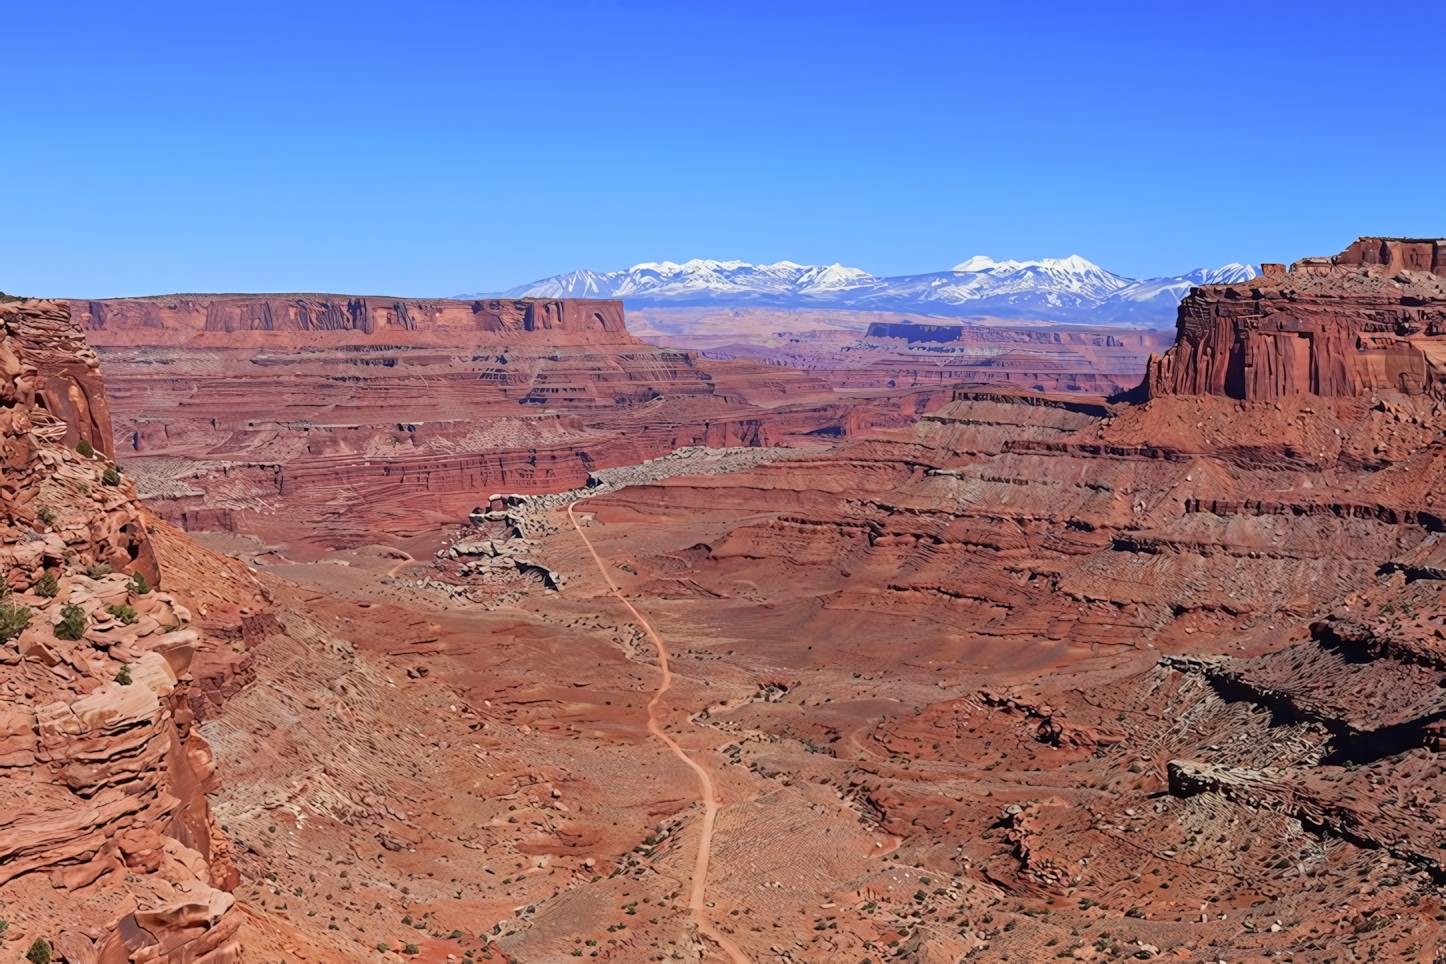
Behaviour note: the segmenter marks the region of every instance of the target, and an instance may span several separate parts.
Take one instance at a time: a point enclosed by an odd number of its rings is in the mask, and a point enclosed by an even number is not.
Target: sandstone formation
[[[308,330],[258,330],[261,309],[226,307],[233,329],[194,327],[190,342],[105,347],[101,363],[122,380],[128,434],[157,444],[123,457],[120,487],[91,477],[103,465],[33,433],[6,501],[16,546],[51,540],[18,497],[63,475],[126,497],[113,507],[67,488],[62,511],[141,521],[146,547],[109,575],[85,565],[120,556],[116,524],[55,521],[55,596],[34,563],[14,563],[7,577],[32,620],[0,654],[11,823],[0,829],[6,938],[45,936],[67,960],[229,960],[382,960],[1034,961],[1136,959],[1329,962],[1434,959],[1442,954],[1440,738],[1446,725],[1445,407],[1431,381],[1376,380],[1365,325],[1434,311],[1420,246],[1373,242],[1258,282],[1287,296],[1196,292],[1145,393],[1048,392],[1010,382],[837,392],[797,371],[615,341],[553,348],[536,332],[508,331],[484,350],[372,342],[400,317],[359,299],[265,298],[273,322],[304,301]],[[1355,393],[1322,391],[1314,361],[1290,390],[1242,397],[1175,375],[1239,337],[1259,349],[1269,319],[1306,326],[1312,352],[1364,317],[1334,372],[1355,372]],[[195,532],[195,538],[257,563],[254,572],[135,507],[130,472],[207,530],[226,512],[237,532]],[[507,412],[549,387],[581,409],[531,421]],[[437,414],[397,425],[415,463],[378,446],[384,411]],[[275,410],[309,405],[318,417],[245,425],[257,394]],[[148,552],[163,585],[143,593],[128,574]],[[66,602],[86,616],[79,641],[58,630]],[[1430,326],[1394,336],[1429,359]],[[1204,304],[1222,341],[1191,341]],[[692,900],[706,828],[710,863]],[[171,365],[177,387],[146,371]]]
[[[120,570],[140,571],[154,583],[160,578],[135,499],[134,487],[124,478],[105,479],[112,433],[95,354],[86,347],[82,334],[73,326],[63,305],[50,302],[12,302],[0,305],[0,321],[4,326],[0,355],[4,381],[0,391],[0,441],[5,479],[0,485],[0,503],[5,529],[0,532],[0,557],[10,589],[25,590],[41,577],[46,566],[103,564]],[[83,443],[93,454],[85,456],[75,449]]]
[[[989,322],[973,323],[872,312],[774,311],[763,309],[706,310],[645,308],[630,312],[629,325],[637,324],[651,343],[698,350],[705,358],[758,360],[777,367],[804,370],[843,390],[948,386],[955,383],[993,384],[1043,391],[1111,395],[1136,387],[1152,353],[1161,353],[1174,342],[1172,332],[1061,324]]]
[[[1363,237],[1336,257],[1298,260],[1287,273],[1276,264],[1248,284],[1195,287],[1179,307],[1179,344],[1150,365],[1149,386],[1154,396],[1210,394],[1262,402],[1297,394],[1352,398],[1382,390],[1411,394],[1436,391],[1446,380],[1446,241]]]
[[[105,456],[111,429],[96,361],[62,303],[16,301],[0,305],[4,380],[0,432],[4,450],[0,555],[5,571],[0,657],[0,794],[6,815],[0,822],[0,888],[6,907],[5,939],[54,941],[54,952],[71,961],[225,962],[239,960],[239,915],[231,912],[236,874],[203,795],[219,786],[209,746],[195,730],[190,689],[223,672],[230,660],[215,657],[178,597],[160,590],[161,570],[134,487]]]
[[[430,301],[322,294],[281,294],[277,295],[176,295],[167,297],[70,302],[71,313],[84,327],[93,346],[180,344],[217,345],[251,344],[257,347],[293,347],[317,344],[313,333],[328,332],[330,344],[369,345],[383,338],[385,344],[452,347],[486,336],[540,336],[548,346],[634,343],[625,328],[620,301],[522,299],[518,300]]]
[[[101,354],[116,418],[118,456],[154,512],[186,529],[242,531],[291,546],[292,556],[383,541],[464,519],[480,491],[556,491],[580,485],[593,470],[645,461],[683,446],[796,445],[855,434],[874,424],[899,424],[947,397],[947,380],[935,379],[931,390],[881,389],[862,406],[815,376],[745,360],[718,360],[641,343],[623,327],[621,303],[576,301],[418,302],[333,296],[200,296],[71,303],[71,310]]]

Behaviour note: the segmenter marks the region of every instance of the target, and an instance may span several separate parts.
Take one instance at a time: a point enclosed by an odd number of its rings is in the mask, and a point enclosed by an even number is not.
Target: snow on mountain
[[[676,303],[698,298],[708,303],[719,299],[749,300],[820,296],[826,297],[863,288],[877,288],[885,282],[859,269],[840,266],[807,266],[784,261],[769,265],[756,265],[744,262],[695,259],[681,264],[665,261],[638,264],[626,270],[610,272],[577,271],[510,289],[501,294],[508,297],[618,297],[638,301],[658,301]]]
[[[1172,304],[1176,304],[1187,294],[1190,287],[1209,284],[1223,284],[1240,283],[1256,277],[1257,272],[1253,267],[1238,263],[1232,263],[1217,269],[1198,269],[1181,276],[1135,281],[1117,291],[1115,296],[1122,301],[1145,302],[1163,297],[1171,300]]]
[[[1000,261],[978,254],[947,271],[896,277],[877,277],[865,271],[840,265],[802,265],[787,261],[757,265],[741,261],[691,260],[683,263],[651,262],[612,272],[574,271],[501,292],[502,297],[623,298],[636,305],[752,305],[791,308],[838,308],[1043,319],[1083,323],[1158,325],[1172,322],[1177,304],[1193,285],[1244,282],[1256,276],[1255,268],[1234,262],[1217,269],[1199,269],[1180,276],[1139,280],[1117,275],[1077,255],[1033,261]]]

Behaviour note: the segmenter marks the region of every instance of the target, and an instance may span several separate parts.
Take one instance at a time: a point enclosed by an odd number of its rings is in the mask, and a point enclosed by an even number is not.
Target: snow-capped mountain
[[[1176,307],[1193,286],[1212,284],[1234,284],[1251,280],[1259,274],[1254,267],[1239,263],[1231,263],[1216,269],[1199,269],[1180,276],[1150,279],[1134,281],[1112,294],[1104,309],[1115,322],[1144,322],[1163,317],[1173,320]]]
[[[652,262],[613,272],[574,271],[498,293],[504,297],[624,298],[632,305],[710,306],[749,305],[791,308],[838,308],[1041,319],[1098,324],[1162,325],[1172,323],[1178,303],[1192,285],[1243,282],[1257,275],[1253,267],[1235,263],[1216,269],[1199,269],[1180,276],[1139,280],[1117,275],[1077,255],[1033,261],[998,261],[979,254],[944,272],[880,278],[858,268],[796,264],[785,260],[771,265],[696,259],[684,263]]]
[[[979,254],[945,272],[882,279],[885,284],[877,290],[861,294],[858,300],[880,310],[927,310],[948,314],[967,313],[972,314],[1027,313],[1077,311],[1096,307],[1132,281],[1104,269],[1077,255],[1062,259],[999,262]]]
[[[1124,301],[1145,302],[1164,297],[1176,304],[1187,293],[1191,286],[1240,283],[1254,278],[1257,274],[1255,268],[1239,263],[1232,263],[1217,269],[1198,269],[1182,276],[1134,281],[1117,291],[1115,296]]]
[[[770,265],[755,265],[744,262],[696,259],[680,264],[669,262],[639,264],[623,271],[607,272],[577,271],[510,289],[502,294],[509,297],[618,297],[636,301],[666,301],[673,303],[696,297],[706,300],[776,298],[820,296],[884,285],[884,281],[861,270],[840,266],[804,266],[785,261]]]

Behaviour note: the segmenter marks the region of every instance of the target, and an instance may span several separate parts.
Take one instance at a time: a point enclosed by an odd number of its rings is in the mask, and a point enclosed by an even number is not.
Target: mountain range
[[[741,261],[691,260],[683,263],[651,262],[614,272],[573,271],[489,295],[507,297],[621,298],[634,306],[757,306],[761,307],[868,310],[1155,327],[1172,324],[1178,303],[1193,285],[1244,282],[1256,276],[1255,268],[1238,262],[1170,277],[1134,279],[1115,274],[1077,255],[1061,259],[996,261],[981,254],[941,272],[879,278],[861,269],[842,266],[802,265],[787,261],[756,265]],[[471,293],[458,298],[488,297]]]

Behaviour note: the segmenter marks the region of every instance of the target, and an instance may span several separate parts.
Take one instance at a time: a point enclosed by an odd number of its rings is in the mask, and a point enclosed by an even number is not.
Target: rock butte
[[[975,385],[847,395],[785,370],[770,372],[789,389],[763,401],[716,402],[724,378],[763,379],[765,367],[675,353],[672,369],[710,375],[713,390],[624,405],[596,390],[594,434],[697,419],[696,401],[754,419],[791,446],[690,447],[644,464],[646,449],[497,498],[458,481],[459,516],[438,500],[400,533],[367,521],[379,544],[338,543],[347,528],[284,502],[275,514],[316,560],[248,566],[197,541],[255,559],[241,541],[272,509],[230,508],[234,532],[179,531],[138,501],[123,443],[119,479],[106,449],[106,400],[71,307],[33,300],[1,303],[6,584],[32,617],[0,650],[3,941],[17,956],[41,937],[66,961],[616,960],[905,961],[1112,959],[1345,961],[1435,959],[1441,950],[1441,738],[1446,661],[1443,393],[1432,359],[1442,305],[1435,243],[1365,238],[1336,259],[1308,259],[1244,285],[1196,289],[1181,308],[1177,345],[1153,361],[1141,390],[1106,398]],[[283,474],[309,466],[305,426],[248,435],[244,398],[285,384],[270,363],[328,356],[300,382],[310,407],[355,391],[377,400],[420,388],[339,367],[343,348],[403,326],[391,371],[469,315],[379,299],[194,297],[186,322],[136,308],[134,328],[93,330],[122,441],[157,419],[157,458],[203,461],[204,421],[216,418],[215,445],[271,446]],[[551,360],[550,331],[626,385],[630,353],[659,365],[667,351],[635,344],[604,307],[552,303],[497,310],[496,355]],[[456,406],[496,391],[450,346],[429,383]],[[700,901],[690,900],[706,810],[689,760],[708,775],[717,809]],[[218,511],[229,496],[213,475],[160,501]],[[846,431],[809,434],[801,411],[821,404]],[[339,517],[374,510],[339,484],[327,496]],[[184,367],[184,390],[144,371],[169,360]],[[666,643],[673,679],[661,689],[656,639]],[[794,385],[829,401],[783,402]]]

